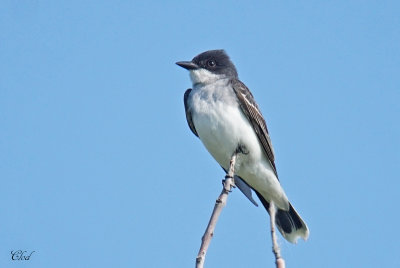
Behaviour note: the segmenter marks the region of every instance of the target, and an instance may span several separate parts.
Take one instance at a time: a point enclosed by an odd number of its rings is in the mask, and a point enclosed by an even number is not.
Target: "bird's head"
[[[175,63],[178,65],[190,71],[190,76],[193,84],[204,84],[211,83],[217,80],[225,78],[237,78],[238,76],[236,69],[234,65],[231,61],[229,57],[224,50],[210,50],[200,54],[195,57],[190,61],[182,61]]]

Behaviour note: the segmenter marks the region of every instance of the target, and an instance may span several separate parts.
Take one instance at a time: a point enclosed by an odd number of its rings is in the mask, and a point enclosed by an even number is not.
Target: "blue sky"
[[[183,104],[183,92],[191,85],[187,72],[175,65],[176,61],[187,60],[208,49],[225,48],[235,64],[241,80],[251,89],[267,121],[276,154],[276,163],[282,184],[292,202],[307,222],[311,231],[309,240],[293,246],[279,237],[287,267],[400,267],[399,236],[395,228],[400,220],[398,211],[400,148],[399,103],[400,97],[400,22],[398,1],[257,1],[245,3],[237,1],[75,1],[5,0],[0,3],[0,204],[1,222],[0,267],[192,267],[215,200],[220,191],[223,172],[186,125]],[[220,219],[206,259],[206,267],[274,267],[267,212],[261,207],[255,207],[236,189],[231,194]],[[34,251],[30,261],[12,261],[10,250]]]

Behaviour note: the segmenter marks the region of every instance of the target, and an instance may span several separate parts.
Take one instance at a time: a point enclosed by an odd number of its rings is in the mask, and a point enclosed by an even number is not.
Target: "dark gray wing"
[[[234,177],[234,181],[236,185],[239,189],[254,205],[258,207],[258,206],[257,202],[253,199],[252,194],[252,190],[250,186],[240,177],[236,175]]]
[[[234,175],[234,180],[235,184],[239,189],[254,205],[258,207],[258,206],[257,202],[253,199],[252,194],[252,188],[240,177],[236,175]],[[221,167],[227,174],[227,169],[226,171],[221,165]]]
[[[241,108],[243,112],[249,120],[266,154],[276,176],[278,177],[276,169],[275,162],[274,152],[271,141],[269,135],[266,123],[256,103],[252,94],[248,88],[242,82],[237,79],[231,79],[233,89],[239,101]]]
[[[188,105],[188,99],[192,89],[190,88],[186,90],[184,94],[184,102],[186,117],[188,125],[193,134],[198,137],[198,135],[192,120],[192,117],[191,112]]]

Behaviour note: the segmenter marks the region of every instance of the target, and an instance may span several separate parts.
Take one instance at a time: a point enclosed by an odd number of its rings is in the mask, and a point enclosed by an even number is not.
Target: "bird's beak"
[[[176,64],[188,70],[194,70],[199,68],[199,66],[191,61],[179,61],[181,62],[176,62]]]

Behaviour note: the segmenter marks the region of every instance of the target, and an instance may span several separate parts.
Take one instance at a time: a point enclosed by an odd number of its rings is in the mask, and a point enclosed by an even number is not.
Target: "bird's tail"
[[[280,209],[277,210],[276,217],[276,224],[283,237],[287,240],[292,243],[296,243],[298,238],[300,237],[304,240],[308,240],[307,239],[309,235],[309,230],[306,224],[299,215],[289,202],[289,210],[287,211]],[[269,208],[270,204],[265,199],[262,195],[256,192],[257,195],[269,214]]]

